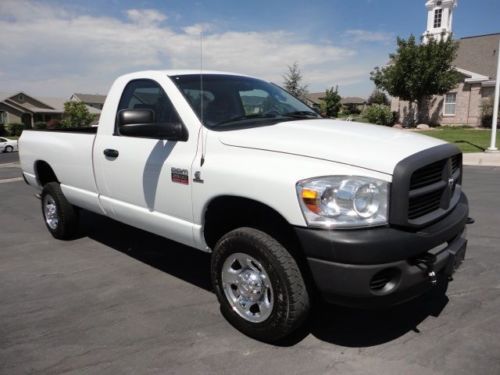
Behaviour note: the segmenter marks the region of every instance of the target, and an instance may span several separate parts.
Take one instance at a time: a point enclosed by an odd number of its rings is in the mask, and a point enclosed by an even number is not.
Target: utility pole
[[[495,90],[494,102],[493,113],[492,125],[491,138],[491,144],[487,151],[490,152],[498,152],[496,145],[496,139],[497,127],[499,107],[500,91],[500,40],[497,50],[497,55],[498,59],[497,64],[496,83]]]

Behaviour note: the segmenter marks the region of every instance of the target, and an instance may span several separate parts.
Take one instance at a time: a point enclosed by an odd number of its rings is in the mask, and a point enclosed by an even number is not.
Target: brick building
[[[431,97],[426,110],[430,124],[482,126],[483,106],[492,105],[496,78],[496,67],[498,56],[498,45],[500,38],[500,33],[485,35],[465,37],[458,41],[459,45],[457,56],[454,62],[455,69],[462,75],[462,80],[459,85],[444,95]],[[431,34],[435,38],[439,38],[443,35],[447,36],[451,34],[453,9],[456,5],[456,0],[429,0],[426,4],[428,11],[428,18],[427,29],[423,36],[424,43]],[[408,114],[408,103],[393,97],[391,104],[391,109],[399,113],[401,122]]]

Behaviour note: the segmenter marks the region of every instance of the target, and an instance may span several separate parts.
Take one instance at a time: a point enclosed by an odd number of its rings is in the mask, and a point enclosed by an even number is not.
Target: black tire
[[[308,293],[303,277],[295,260],[285,248],[271,236],[256,229],[244,227],[233,230],[222,237],[216,245],[212,255],[211,270],[211,279],[224,316],[233,326],[248,336],[267,342],[275,342],[281,340],[299,328],[306,318],[310,308],[310,301]],[[272,313],[262,322],[251,322],[241,316],[231,305],[224,291],[222,276],[224,262],[232,255],[241,253],[249,255],[258,261],[266,271],[272,286],[273,302]]]
[[[6,146],[4,150],[7,154],[8,153],[13,152],[13,147],[11,146]]]
[[[75,207],[70,204],[65,197],[58,182],[52,182],[46,184],[43,188],[41,196],[41,202],[43,218],[47,228],[54,238],[65,240],[71,239],[76,235],[78,228],[78,213]],[[49,201],[54,203],[55,207],[55,212],[57,216],[57,224],[53,220],[50,225],[48,218],[47,220],[46,206]]]

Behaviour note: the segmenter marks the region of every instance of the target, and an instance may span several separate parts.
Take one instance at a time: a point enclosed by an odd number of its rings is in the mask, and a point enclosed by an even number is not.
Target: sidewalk
[[[480,152],[482,153],[463,153],[463,164],[471,166],[496,166],[500,167],[500,152],[492,153]]]

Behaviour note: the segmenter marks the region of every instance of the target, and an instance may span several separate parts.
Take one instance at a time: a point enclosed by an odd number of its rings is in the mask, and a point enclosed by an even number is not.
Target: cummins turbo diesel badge
[[[188,185],[189,184],[188,171],[187,169],[171,168],[171,176],[172,182],[184,184]]]

